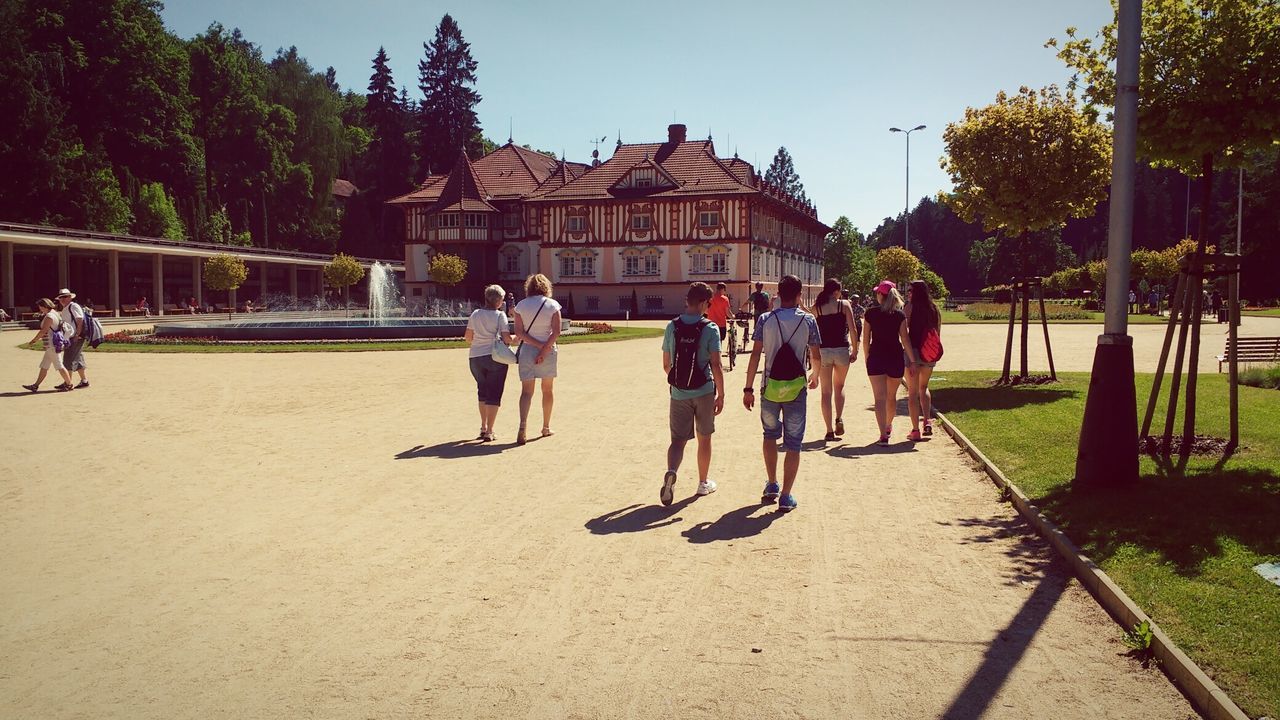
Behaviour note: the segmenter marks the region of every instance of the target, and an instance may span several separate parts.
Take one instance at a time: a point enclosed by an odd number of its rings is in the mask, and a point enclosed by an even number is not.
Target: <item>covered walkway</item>
[[[60,287],[69,287],[78,294],[78,299],[95,307],[95,312],[112,316],[132,313],[140,298],[146,297],[153,313],[173,312],[178,301],[194,298],[200,307],[211,305],[234,307],[247,298],[259,304],[273,297],[302,298],[325,296],[323,268],[332,258],[326,255],[253,247],[241,247],[91,232],[73,229],[0,223],[0,305],[16,318],[27,312],[37,299],[54,295]],[[203,287],[201,267],[206,258],[219,254],[231,254],[244,260],[249,270],[248,278],[238,291],[222,292]],[[404,270],[403,260],[358,259],[366,268],[376,261],[390,266],[402,278]]]

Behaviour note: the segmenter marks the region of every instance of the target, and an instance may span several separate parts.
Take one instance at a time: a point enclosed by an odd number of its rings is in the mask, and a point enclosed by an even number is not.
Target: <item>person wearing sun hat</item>
[[[62,288],[57,295],[57,302],[71,342],[63,354],[63,364],[68,372],[77,372],[81,381],[75,387],[79,389],[88,388],[90,384],[86,375],[86,364],[83,351],[85,340],[85,313],[83,307],[75,302],[76,294],[67,288]]]

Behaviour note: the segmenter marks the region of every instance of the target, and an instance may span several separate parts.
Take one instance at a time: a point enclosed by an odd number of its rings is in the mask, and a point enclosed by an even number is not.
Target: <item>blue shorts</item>
[[[763,429],[763,437],[767,440],[777,440],[781,437],[783,449],[789,452],[801,452],[805,432],[807,401],[807,389],[803,389],[797,399],[784,403],[774,402],[761,397],[761,418]]]

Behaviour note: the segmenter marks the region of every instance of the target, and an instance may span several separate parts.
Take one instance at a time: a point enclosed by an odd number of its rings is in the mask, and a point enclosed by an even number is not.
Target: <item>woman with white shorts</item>
[[[516,443],[521,446],[527,442],[526,425],[536,382],[541,379],[543,423],[541,437],[553,435],[550,422],[554,401],[553,389],[556,372],[557,352],[556,341],[561,331],[561,305],[552,298],[552,282],[542,274],[530,275],[525,284],[525,298],[515,305],[514,312],[516,337],[521,343],[518,355],[518,366],[522,389],[520,401],[520,425]]]
[[[816,317],[821,339],[821,365],[819,377],[821,388],[821,408],[826,427],[825,441],[832,442],[844,434],[843,411],[845,403],[844,387],[850,364],[857,359],[857,334],[853,310],[849,302],[843,299],[842,285],[838,279],[828,278],[811,311]],[[835,420],[833,425],[833,398]],[[855,336],[851,344],[851,335]]]
[[[72,389],[72,380],[70,372],[64,367],[61,352],[57,350],[51,337],[52,331],[61,329],[63,323],[61,315],[55,308],[53,301],[43,297],[37,304],[37,309],[42,316],[39,332],[28,344],[33,345],[43,340],[44,352],[41,361],[38,377],[35,383],[22,386],[32,392],[36,392],[46,377],[51,367],[57,370],[64,382],[55,388],[60,391],[68,391]]]

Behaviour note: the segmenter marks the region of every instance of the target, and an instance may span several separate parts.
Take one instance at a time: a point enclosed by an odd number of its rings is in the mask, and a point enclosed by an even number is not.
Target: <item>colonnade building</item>
[[[473,161],[462,152],[449,174],[429,176],[417,190],[387,202],[402,209],[405,217],[405,296],[411,304],[441,292],[479,299],[482,287],[495,281],[520,296],[519,284],[527,274],[541,272],[553,280],[556,298],[572,307],[576,316],[618,316],[627,311],[666,316],[680,311],[688,282],[727,283],[736,305],[756,281],[772,292],[782,274],[795,274],[805,283],[805,299],[812,300],[823,283],[823,239],[830,229],[818,220],[815,207],[764,181],[751,165],[737,158],[718,157],[711,139],[688,141],[684,124],[672,124],[666,142],[617,144],[611,159],[589,165],[558,160],[514,145],[512,141]],[[429,263],[437,253],[457,254],[467,261],[469,271],[461,286],[447,291],[431,281]]]

